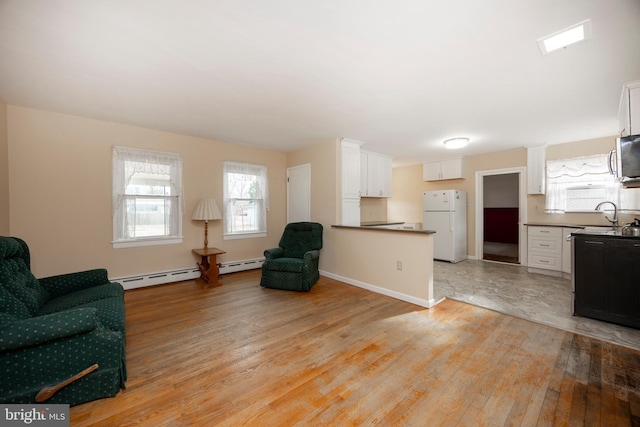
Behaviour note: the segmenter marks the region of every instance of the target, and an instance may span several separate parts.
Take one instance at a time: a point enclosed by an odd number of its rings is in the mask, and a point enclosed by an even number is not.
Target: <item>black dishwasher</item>
[[[636,328],[640,328],[640,239],[614,235],[608,236],[593,235],[574,233],[573,238],[573,258],[574,314]]]

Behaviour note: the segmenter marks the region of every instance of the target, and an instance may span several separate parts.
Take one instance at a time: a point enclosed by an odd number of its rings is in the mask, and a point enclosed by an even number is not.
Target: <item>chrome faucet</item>
[[[619,227],[617,213],[617,208],[616,204],[610,201],[605,201],[600,203],[595,207],[595,210],[599,210],[601,206],[605,205],[606,204],[610,204],[614,207],[614,212],[613,219],[611,219],[605,215],[605,219],[612,223],[614,227]]]

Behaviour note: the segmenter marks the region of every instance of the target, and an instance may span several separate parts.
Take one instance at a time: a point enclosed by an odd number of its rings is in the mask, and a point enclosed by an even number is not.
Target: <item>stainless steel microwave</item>
[[[609,155],[609,168],[611,173],[619,179],[623,186],[630,187],[640,187],[640,134],[638,135],[633,135],[617,138],[616,143],[616,149],[611,151]]]

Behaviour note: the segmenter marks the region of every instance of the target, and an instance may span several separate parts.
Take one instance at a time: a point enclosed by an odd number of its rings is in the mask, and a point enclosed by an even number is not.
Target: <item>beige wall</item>
[[[267,237],[223,241],[221,220],[212,222],[209,228],[209,246],[219,247],[228,253],[218,258],[221,262],[239,260],[262,256],[263,249],[276,246],[285,223],[286,153],[261,149],[148,129],[12,106],[8,106],[10,169],[10,233],[27,241],[32,252],[32,269],[37,277],[97,267],[107,267],[111,278],[195,266],[196,260],[190,249],[201,247],[204,239],[204,223],[189,219],[199,198],[210,196],[222,204],[222,164],[225,159],[262,164],[268,167],[270,199]],[[111,188],[111,149],[113,145],[181,153],[183,160],[184,211],[183,224],[184,243],[175,245],[118,249],[112,249]]]
[[[221,221],[210,224],[209,244],[228,251],[220,259],[224,262],[261,256],[264,248],[276,246],[286,221],[286,168],[306,163],[311,164],[311,220],[324,224],[324,248],[320,268],[334,274],[345,274],[341,266],[353,267],[354,254],[339,247],[340,239],[334,234],[345,231],[330,228],[338,222],[340,211],[340,144],[337,138],[297,151],[285,153],[78,117],[0,104],[0,167],[8,158],[9,168],[0,169],[0,200],[5,208],[0,207],[0,231],[27,239],[33,253],[33,270],[38,277],[94,267],[107,267],[112,278],[192,266],[196,263],[190,249],[202,246],[204,224],[190,220],[192,210],[200,197],[211,196],[222,204],[222,161],[232,160],[266,164],[269,170],[270,210],[268,216],[268,236],[264,238],[223,241]],[[111,199],[111,149],[113,145],[177,152],[183,155],[184,165],[185,215],[183,220],[184,244],[112,250]],[[526,166],[526,148],[501,152],[465,158],[465,179],[436,182],[423,182],[421,165],[393,168],[393,197],[387,200],[363,199],[363,211],[378,220],[422,222],[422,191],[453,188],[466,191],[469,197],[468,232],[468,254],[475,255],[475,172]],[[528,196],[528,221],[561,223],[606,224],[602,214],[548,215],[543,212],[544,196]],[[607,152],[614,145],[612,137],[547,147],[547,160]],[[391,253],[396,250],[393,243],[387,248]],[[356,266],[364,273],[367,265]]]
[[[335,231],[330,226],[337,223],[338,207],[339,203],[337,197],[340,178],[338,172],[339,168],[338,147],[339,143],[335,138],[304,149],[288,153],[287,158],[287,167],[292,167],[310,163],[311,175],[311,204],[310,221],[320,223],[324,226],[323,239],[323,249],[320,259],[320,269],[325,270],[327,266],[332,264],[333,246],[334,248],[333,237]]]
[[[4,102],[0,101],[0,235],[10,235],[9,210],[9,163],[8,140],[7,111],[7,106]]]
[[[469,157],[465,157],[465,178],[435,182],[423,182],[422,177],[422,165],[393,168],[393,196],[388,202],[388,219],[393,221],[422,222],[422,192],[443,189],[455,189],[467,191],[469,204],[467,217],[468,225],[468,254],[475,257],[475,211],[477,198],[475,192],[475,172],[521,167],[527,167],[527,152],[525,147],[511,150]],[[593,225],[609,225],[602,214],[597,213],[575,214],[544,214],[545,195],[528,195],[527,200],[527,222],[562,223]],[[546,150],[546,159],[551,160],[607,153],[613,148],[615,136],[548,146]],[[621,215],[620,222],[629,222],[634,215]]]
[[[386,294],[423,304],[433,299],[433,271],[432,236],[382,231],[369,231],[330,227],[339,223],[341,190],[340,185],[340,139],[328,141],[305,149],[289,153],[287,157],[287,166],[292,167],[307,163],[311,164],[311,220],[322,223],[324,227],[323,241],[324,245],[320,258],[320,269],[332,277],[359,285],[367,284]],[[386,207],[387,199],[362,199],[363,212],[373,211],[372,216],[386,216],[381,207]],[[402,261],[404,266],[402,271],[397,270],[396,261]]]

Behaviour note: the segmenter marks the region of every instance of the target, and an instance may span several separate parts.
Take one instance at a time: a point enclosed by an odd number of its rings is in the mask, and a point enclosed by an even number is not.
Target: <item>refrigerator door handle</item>
[[[450,211],[449,216],[449,227],[451,232],[455,231],[454,230],[454,211]]]

